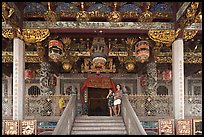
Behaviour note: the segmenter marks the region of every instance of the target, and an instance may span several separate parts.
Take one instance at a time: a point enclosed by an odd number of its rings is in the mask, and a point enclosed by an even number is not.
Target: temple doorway
[[[109,116],[108,99],[105,97],[108,95],[109,91],[108,89],[100,88],[88,88],[88,100],[89,104],[88,109],[88,116]]]

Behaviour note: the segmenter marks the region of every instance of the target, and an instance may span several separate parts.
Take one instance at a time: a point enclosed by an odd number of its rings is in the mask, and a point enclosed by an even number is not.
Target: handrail
[[[144,129],[141,123],[132,107],[128,99],[128,95],[124,94],[122,99],[121,112],[122,116],[126,126],[127,131],[129,135],[147,135],[147,134]]]
[[[76,94],[72,95],[64,111],[57,124],[57,125],[54,130],[52,134],[53,135],[69,135],[71,132],[72,127],[75,119],[76,113],[76,95],[74,95]]]

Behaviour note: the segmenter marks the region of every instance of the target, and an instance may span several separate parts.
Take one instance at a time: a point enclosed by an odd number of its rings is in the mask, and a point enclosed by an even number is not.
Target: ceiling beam
[[[85,32],[90,33],[88,32],[99,33],[100,33],[101,29],[102,31],[116,32],[120,33],[120,31],[126,33],[130,31],[133,32],[140,32],[144,31],[145,32],[149,30],[175,30],[174,25],[174,23],[170,22],[120,22],[116,23],[104,22],[71,22],[61,21],[53,23],[52,23],[45,21],[35,21],[37,22],[29,21],[24,21],[23,24],[23,29],[50,29],[51,31],[58,32],[64,32],[68,33],[70,32],[72,33],[76,31],[77,33],[77,31],[81,33],[82,31]],[[187,29],[192,30],[202,30],[202,23],[193,23],[192,25],[187,27]],[[2,22],[2,29],[12,29],[12,27],[4,22]]]

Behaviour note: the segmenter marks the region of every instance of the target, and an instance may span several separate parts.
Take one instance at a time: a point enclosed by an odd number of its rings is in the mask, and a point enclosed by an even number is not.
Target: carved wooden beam
[[[202,62],[202,56],[201,52],[196,53],[190,52],[185,52],[184,55],[184,63],[191,64],[201,64]],[[156,56],[155,57],[155,62],[158,63],[171,63],[172,61],[172,53],[170,52],[161,52]],[[42,61],[39,57],[37,53],[38,52],[25,52],[25,62],[29,62],[36,63],[42,62]],[[9,62],[13,62],[13,52],[4,52],[3,50],[2,55],[2,62],[4,63]],[[82,52],[84,53],[77,52],[73,52],[75,53],[71,54],[72,56],[85,57],[89,57],[90,55],[90,53],[88,52]],[[110,57],[123,56],[127,56],[127,52],[111,52],[109,53]],[[132,54],[135,55],[135,53]]]

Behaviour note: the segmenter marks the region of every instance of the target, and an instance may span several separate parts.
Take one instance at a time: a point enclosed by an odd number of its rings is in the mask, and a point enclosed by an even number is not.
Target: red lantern
[[[170,70],[165,70],[162,72],[163,80],[168,81],[172,79],[172,71]]]
[[[147,85],[146,78],[143,74],[140,78],[140,84],[143,88],[144,87]]]
[[[51,76],[51,77],[50,81],[52,82],[50,82],[53,87],[55,87],[57,83],[57,78],[55,76]]]
[[[149,42],[147,41],[139,41],[135,46],[136,56],[137,60],[141,62],[142,63],[146,61],[149,57],[150,52],[149,51]]]
[[[49,43],[49,57],[55,62],[56,62],[60,61],[62,57],[63,45],[61,41],[57,40],[50,40]]]
[[[31,69],[26,69],[25,72],[25,79],[30,79],[34,78],[35,72]]]

